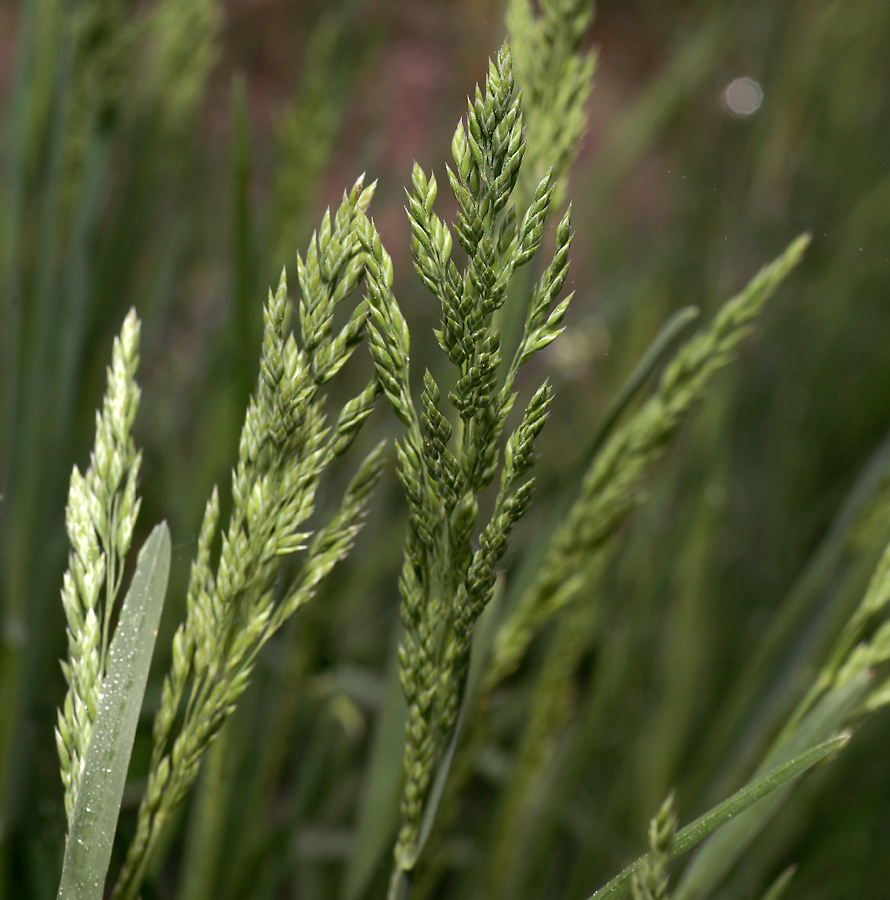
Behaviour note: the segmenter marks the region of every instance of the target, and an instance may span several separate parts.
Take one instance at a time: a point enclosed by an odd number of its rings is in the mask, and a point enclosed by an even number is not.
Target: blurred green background
[[[890,528],[890,4],[871,0],[601,1],[588,40],[599,52],[588,130],[568,193],[575,208],[569,329],[526,378],[552,377],[558,399],[541,440],[536,502],[506,559],[506,585],[517,585],[570,491],[605,408],[665,320],[681,306],[698,305],[705,318],[802,230],[815,238],[804,263],[768,308],[765,321],[659,469],[646,504],[622,533],[616,562],[572,627],[586,642],[570,675],[570,696],[517,818],[498,815],[537,676],[561,634],[544,634],[527,665],[496,698],[490,744],[479,756],[460,811],[434,838],[416,896],[584,899],[645,847],[645,825],[672,787],[684,822],[742,784],[859,598]],[[59,589],[66,556],[64,505],[71,465],[85,466],[113,336],[131,305],[144,321],[137,444],[143,446],[141,533],[166,517],[174,538],[174,571],[120,829],[129,837],[150,746],[150,728],[204,503],[214,482],[225,497],[245,402],[256,374],[264,294],[284,264],[295,276],[295,259],[322,213],[363,170],[380,182],[371,210],[396,267],[395,291],[412,327],[414,360],[440,359],[431,332],[439,313],[411,268],[403,193],[415,158],[444,185],[451,135],[469,94],[506,33],[501,2],[390,0],[158,0],[2,1],[0,5],[0,630],[0,898],[52,898],[58,883],[65,820],[53,736],[65,640]],[[228,752],[170,834],[171,849],[143,898],[373,897],[384,893],[395,809],[385,767],[401,747],[398,691],[391,673],[398,624],[396,583],[405,513],[392,471],[381,486],[354,555],[267,651],[232,726]],[[714,896],[757,898],[790,863],[800,866],[787,898],[887,898],[890,881],[890,719],[870,719],[839,758],[806,781]],[[723,92],[740,76],[758,81],[764,98],[752,115],[733,115]],[[209,804],[214,808],[214,871],[198,876],[190,856]],[[367,443],[398,430],[382,408],[362,434]],[[370,360],[360,352],[334,390],[370,375]]]

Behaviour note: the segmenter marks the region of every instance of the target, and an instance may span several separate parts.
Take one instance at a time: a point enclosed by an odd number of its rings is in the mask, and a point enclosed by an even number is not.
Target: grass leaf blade
[[[749,784],[678,832],[675,839],[671,856],[675,859],[690,850],[722,826],[761,799],[772,793],[844,745],[849,738],[847,734],[824,742],[799,755],[788,762],[775,768],[762,777]],[[618,900],[629,893],[632,877],[645,856],[629,866],[605,886],[592,895],[588,900]]]
[[[782,790],[776,791],[763,803],[741,815],[702,846],[688,866],[674,892],[674,900],[696,900],[710,895],[732,868],[757,835],[773,816],[785,800],[791,785],[786,785]],[[825,696],[797,726],[768,756],[758,771],[765,778],[773,771],[799,757],[805,748],[813,747],[842,730],[864,698],[872,682],[868,673],[861,673],[846,684]]]
[[[849,739],[849,735],[843,735],[822,743],[769,772],[761,778],[751,783],[677,833],[673,850],[674,859],[691,849],[724,824],[764,797],[770,794],[844,745]]]
[[[399,677],[397,657],[390,666],[385,696],[366,772],[365,785],[356,826],[355,851],[349,859],[339,900],[360,900],[365,894],[377,868],[395,836],[398,827],[400,795],[403,783],[402,753],[406,715],[406,704]]]
[[[618,420],[636,396],[656,368],[664,359],[676,340],[699,317],[700,311],[696,306],[687,306],[677,311],[667,320],[635,367],[628,379],[608,407],[601,426],[590,446],[585,457],[585,467],[591,464]]]
[[[797,870],[797,866],[792,864],[783,871],[773,883],[764,895],[762,900],[779,900],[784,894],[791,882]]]

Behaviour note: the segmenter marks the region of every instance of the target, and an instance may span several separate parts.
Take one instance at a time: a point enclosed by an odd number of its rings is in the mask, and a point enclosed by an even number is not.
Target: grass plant
[[[879,758],[890,694],[890,559],[887,490],[886,418],[869,406],[845,462],[872,460],[844,502],[838,481],[812,521],[793,522],[801,500],[763,487],[816,483],[829,464],[801,450],[752,360],[821,352],[834,338],[824,329],[801,351],[780,325],[797,312],[792,301],[844,283],[819,240],[767,229],[739,261],[726,248],[741,235],[695,212],[700,253],[690,261],[672,237],[644,267],[619,232],[596,221],[628,171],[669,133],[686,95],[707,75],[739,21],[733,9],[709,13],[603,146],[595,190],[578,174],[597,57],[588,40],[594,5],[586,0],[508,0],[504,41],[452,135],[446,201],[432,168],[413,163],[401,239],[376,184],[359,177],[321,221],[260,309],[255,288],[304,238],[324,176],[384,27],[358,51],[348,35],[371,14],[360,3],[337,3],[306,41],[301,90],[278,118],[276,169],[268,171],[247,80],[220,92],[231,119],[226,325],[185,342],[199,414],[162,393],[185,356],[164,347],[190,326],[170,301],[214,228],[195,214],[200,153],[190,139],[233,32],[216,0],[158,1],[143,8],[37,0],[19,5],[16,74],[7,107],[0,207],[2,633],[0,637],[0,897],[71,900],[370,898],[724,900],[882,896],[883,861],[816,888],[812,872],[866,828],[843,814],[844,793],[866,823],[885,811],[890,779]],[[599,301],[615,350],[582,385],[563,368],[572,341],[604,327],[584,314],[592,295],[583,251],[595,239],[606,250],[602,283],[648,299],[629,312]],[[855,236],[880,223],[884,181],[861,200],[844,227]],[[765,183],[785,166],[774,135],[751,187],[752,204],[770,204]],[[857,765],[882,789],[863,800],[843,785]],[[828,10],[804,29],[819,45],[832,46]],[[887,13],[862,7],[875,32],[890,26]],[[788,247],[751,278],[765,247]],[[785,536],[788,560],[756,538]],[[777,610],[752,607],[765,584]],[[110,346],[104,398],[92,413]],[[388,440],[394,438],[395,478],[387,475]],[[399,270],[409,255],[419,282]]]

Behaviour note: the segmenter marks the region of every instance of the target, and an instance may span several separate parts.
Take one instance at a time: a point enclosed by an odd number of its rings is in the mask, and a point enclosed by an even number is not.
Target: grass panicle
[[[112,618],[140,504],[135,490],[141,459],[130,434],[141,394],[134,378],[138,364],[140,322],[131,309],[114,344],[102,409],[97,415],[95,443],[85,475],[75,466],[71,476],[66,514],[66,523],[71,549],[62,587],[62,602],[67,621],[68,659],[61,664],[68,688],[57,722],[56,739],[65,791],[65,807],[70,821],[76,801],[92,730],[101,697]]]
[[[525,165],[519,179],[517,193],[522,202],[532,196],[536,186],[548,171],[552,170],[555,207],[561,206],[567,190],[568,176],[577,156],[587,125],[586,105],[592,90],[596,54],[581,48],[593,16],[594,0],[541,0],[537,16],[531,0],[509,0],[506,19],[517,79],[523,90],[523,110],[527,124],[527,144]]]
[[[798,707],[786,727],[785,734],[789,733],[820,699],[828,693],[841,689],[863,673],[882,673],[864,701],[859,714],[873,712],[890,702],[890,680],[881,668],[890,658],[890,619],[887,614],[890,606],[890,544],[885,549],[861,601],[839,636],[836,644],[821,670],[810,691]]]
[[[411,246],[416,272],[441,305],[442,319],[435,338],[457,371],[455,388],[447,395],[459,423],[457,432],[439,408],[441,390],[429,370],[424,373],[420,412],[412,402],[408,365],[410,335],[392,292],[392,264],[370,220],[361,234],[368,258],[371,349],[381,386],[408,433],[397,444],[399,475],[408,500],[409,520],[404,562],[399,584],[404,635],[400,656],[402,683],[408,703],[402,824],[395,850],[394,884],[415,866],[423,841],[421,822],[428,807],[434,775],[453,740],[466,677],[474,626],[495,590],[496,566],[505,552],[512,528],[529,506],[533,481],[526,478],[533,463],[533,444],[545,421],[553,393],[546,382],[537,390],[503,448],[503,461],[491,518],[478,534],[478,547],[473,549],[481,494],[495,479],[500,463],[503,429],[517,399],[514,387],[519,368],[556,338],[571,295],[553,306],[565,282],[571,236],[569,211],[557,227],[555,255],[536,285],[528,307],[522,338],[510,364],[502,366],[499,336],[493,322],[515,271],[533,259],[541,242],[553,192],[550,173],[544,176],[521,220],[510,202],[525,150],[521,109],[514,88],[511,56],[506,44],[490,65],[484,93],[478,88],[468,107],[467,122],[458,124],[452,144],[454,167],[447,172],[458,208],[454,232],[468,259],[463,273],[451,259],[452,229],[434,213],[437,181],[415,164],[407,210],[412,231]]]
[[[272,196],[271,229],[276,250],[275,258],[285,258],[303,241],[308,208],[318,189],[318,179],[323,174],[334,149],[340,126],[342,98],[338,94],[338,66],[349,66],[353,64],[351,56],[343,52],[343,25],[335,15],[329,15],[321,20],[310,37],[303,69],[300,91],[279,119],[277,133],[279,159]]]
[[[455,795],[472,773],[472,761],[487,737],[486,720],[494,691],[518,669],[534,639],[551,619],[561,617],[532,694],[512,775],[501,801],[489,875],[489,893],[494,897],[523,872],[523,849],[518,831],[535,804],[540,803],[542,786],[561,734],[572,713],[572,684],[578,664],[589,644],[591,629],[597,626],[598,591],[615,549],[614,535],[638,503],[647,477],[669,442],[705,394],[714,375],[730,361],[739,343],[748,333],[767,299],[800,260],[809,239],[805,236],[795,241],[778,260],[761,270],[738,296],[726,303],[709,327],[687,341],[667,366],[652,397],[606,440],[587,470],[576,500],[551,538],[537,572],[499,626],[476,701],[477,715],[457,762],[447,796],[448,817],[455,818],[458,807]]]
[[[313,535],[306,527],[323,471],[348,449],[378,396],[375,382],[345,404],[333,428],[326,426],[323,386],[338,372],[361,342],[367,314],[364,303],[359,303],[345,325],[335,334],[332,326],[335,310],[356,290],[365,269],[357,229],[374,191],[359,180],[334,215],[327,213],[304,258],[298,258],[298,276],[301,289],[296,333],[287,334],[289,308],[285,275],[265,306],[261,366],[256,391],[249,403],[232,480],[233,509],[215,572],[211,563],[211,548],[217,528],[219,505],[215,490],[207,505],[187,596],[187,616],[174,637],[173,666],[165,681],[155,725],[153,749],[147,788],[138,814],[137,829],[114,893],[129,900],[137,893],[163,825],[194,783],[200,760],[233,711],[249,680],[259,650],[290,616],[313,596],[319,583],[348,552],[359,529],[367,501],[381,471],[382,445],[375,448],[365,459],[346,490],[337,513]],[[295,578],[285,586],[278,583],[280,561],[299,551],[305,551]],[[177,735],[172,733],[183,703],[186,710]]]
[[[71,90],[65,132],[67,142],[64,181],[62,192],[64,200],[70,205],[76,200],[74,195],[82,181],[89,143],[94,138],[107,139],[116,127],[120,114],[121,98],[127,86],[134,34],[134,29],[129,26],[120,5],[106,0],[93,0],[81,4],[70,16],[73,46],[72,57]]]
[[[216,0],[158,0],[147,15],[145,26],[152,49],[151,72],[151,91],[159,99],[164,121],[172,134],[182,134],[191,123],[191,119],[204,98],[207,81],[219,57],[218,34],[223,22],[223,6]]]
[[[584,477],[577,498],[563,523],[551,539],[539,572],[499,631],[485,679],[488,691],[515,671],[537,631],[558,612],[567,606],[586,585],[585,573],[599,551],[639,501],[644,479],[695,405],[702,399],[714,375],[729,362],[770,296],[800,260],[810,239],[805,235],[795,240],[777,260],[762,269],[739,295],[724,306],[709,327],[688,341],[666,368],[652,397],[607,440]]]

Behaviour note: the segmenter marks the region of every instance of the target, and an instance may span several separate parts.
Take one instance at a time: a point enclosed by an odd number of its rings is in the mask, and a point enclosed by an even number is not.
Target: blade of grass
[[[783,871],[773,883],[764,895],[762,900],[779,900],[784,894],[795,874],[797,870],[797,866],[792,864]]]
[[[247,401],[252,389],[256,374],[255,346],[259,343],[261,334],[260,306],[253,301],[257,295],[256,258],[256,244],[250,202],[250,189],[252,177],[252,154],[247,92],[244,79],[235,77],[231,87],[232,143],[232,249],[233,253],[232,290],[232,341],[237,389],[237,403],[239,407]],[[286,261],[291,263],[292,255]]]
[[[774,619],[762,635],[754,651],[718,712],[714,726],[709,731],[696,768],[701,772],[712,772],[734,737],[733,756],[738,762],[735,767],[751,763],[751,749],[761,747],[764,732],[775,719],[773,715],[764,715],[763,706],[756,706],[755,701],[781,660],[790,656],[789,646],[805,631],[803,626],[822,598],[826,588],[837,575],[849,547],[850,535],[880,489],[890,466],[890,434],[887,434],[852,487],[835,518],[781,605]],[[738,738],[746,719],[752,723],[749,736]],[[785,683],[773,692],[780,697],[787,697],[789,692]],[[870,575],[875,563],[869,560],[864,568]],[[789,682],[794,673],[788,673],[783,681]],[[848,576],[858,581],[856,570]],[[837,603],[835,591],[829,602]],[[742,742],[747,750],[739,752]]]
[[[356,830],[356,849],[350,860],[342,883],[341,900],[358,900],[364,895],[396,832],[399,810],[399,799],[403,778],[401,752],[403,746],[406,705],[399,677],[398,661],[395,655],[390,664],[385,698],[366,772],[366,780]]]
[[[700,311],[697,307],[689,306],[677,311],[666,321],[635,367],[628,379],[609,405],[599,430],[588,448],[584,463],[585,470],[593,461],[613,427],[659,363],[663,360],[677,337],[685,331],[688,326],[698,318]]]
[[[108,656],[108,668],[100,696],[103,700],[92,733],[84,771],[66,844],[58,900],[101,900],[107,872],[131,754],[168,581],[171,550],[170,534],[165,522],[152,531],[140,552],[135,573],[124,603]]]
[[[763,798],[768,796],[848,742],[849,735],[842,735],[819,744],[772,770],[764,776],[752,782],[678,832],[675,838],[671,854],[673,860],[690,850],[722,826]],[[618,900],[629,893],[633,874],[648,855],[644,855],[592,895],[588,900]]]
[[[19,737],[27,730],[21,725],[30,710],[36,685],[35,668],[40,655],[49,580],[55,578],[52,543],[45,540],[39,526],[58,508],[64,481],[53,473],[67,469],[68,435],[51,435],[56,424],[44,414],[52,397],[54,367],[46,316],[48,288],[53,282],[57,244],[54,231],[59,194],[60,151],[65,91],[70,71],[70,44],[61,37],[61,11],[54,3],[40,4],[33,21],[26,15],[25,38],[34,40],[22,62],[21,118],[11,123],[21,132],[13,137],[10,209],[3,240],[5,292],[2,328],[4,399],[6,423],[0,438],[6,508],[0,534],[2,550],[2,605],[3,627],[0,631],[0,858],[6,852],[5,843],[26,805],[23,789],[28,780],[30,759]],[[43,183],[36,199],[29,195],[29,175],[44,144],[48,146]],[[42,263],[28,284],[23,261],[32,252]],[[33,214],[36,249],[26,246],[27,220]],[[0,884],[0,899],[6,894]]]
[[[766,803],[741,815],[718,835],[714,836],[696,855],[687,868],[674,894],[674,900],[695,900],[709,895],[735,864],[743,852],[777,811],[785,797],[785,791],[774,794]],[[787,766],[790,758],[797,759],[802,748],[810,746],[843,728],[870,688],[872,680],[866,673],[861,674],[826,696],[803,720],[785,742],[771,750],[759,771],[777,764]]]

